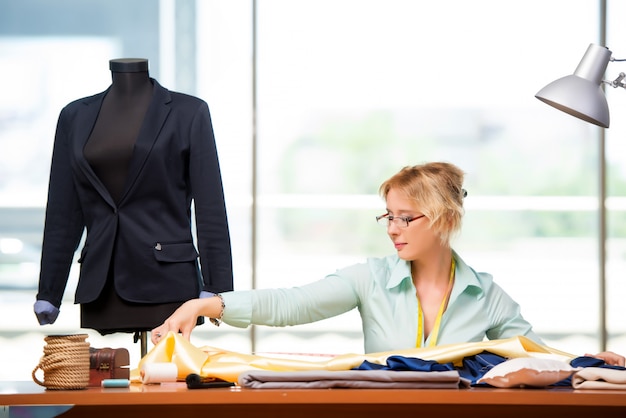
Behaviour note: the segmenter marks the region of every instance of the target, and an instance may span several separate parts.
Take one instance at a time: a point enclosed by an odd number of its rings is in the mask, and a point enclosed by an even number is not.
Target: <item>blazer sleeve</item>
[[[61,111],[57,125],[52,155],[42,247],[38,293],[35,299],[47,301],[60,308],[63,295],[67,282],[74,254],[80,242],[84,228],[84,217],[73,179],[72,170],[70,138],[67,131],[69,124],[67,120],[71,118],[70,111],[66,108]]]
[[[230,238],[221,173],[209,108],[206,103],[202,102],[198,109],[191,125],[191,135],[190,164],[189,168],[192,197],[194,202],[197,238],[203,282],[203,290],[215,293],[233,290],[232,256]]]

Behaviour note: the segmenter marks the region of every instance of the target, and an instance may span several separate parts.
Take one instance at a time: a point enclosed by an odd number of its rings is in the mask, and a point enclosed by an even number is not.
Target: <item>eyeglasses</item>
[[[427,216],[423,214],[415,217],[403,217],[399,216],[397,217],[393,216],[388,213],[381,215],[376,217],[377,223],[382,226],[387,227],[392,223],[396,225],[397,227],[402,228],[407,228],[411,222]]]

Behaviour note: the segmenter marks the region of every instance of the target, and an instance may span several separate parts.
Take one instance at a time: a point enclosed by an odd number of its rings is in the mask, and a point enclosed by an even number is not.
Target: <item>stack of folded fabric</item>
[[[434,388],[438,389],[449,388],[456,389],[465,384],[457,371],[444,371],[430,372],[377,370],[319,371],[306,371],[284,372],[258,370],[260,371],[249,371],[239,374],[238,383],[242,387],[258,389],[322,389],[326,388],[397,389],[419,389]]]
[[[586,367],[572,375],[572,385],[574,389],[613,389],[626,390],[626,370],[622,368],[587,367]]]
[[[140,361],[139,367],[131,372],[131,382],[141,381],[139,371],[146,363],[161,362],[172,362],[176,364],[180,380],[184,380],[188,374],[193,373],[208,379],[215,379],[238,383],[245,387],[317,387],[321,388],[336,387],[432,388],[465,387],[475,384],[487,371],[510,358],[546,356],[569,362],[575,356],[538,344],[527,338],[521,337],[472,343],[455,344],[368,354],[346,354],[309,360],[304,360],[290,356],[281,358],[239,353],[212,347],[196,347],[180,335],[170,332]]]

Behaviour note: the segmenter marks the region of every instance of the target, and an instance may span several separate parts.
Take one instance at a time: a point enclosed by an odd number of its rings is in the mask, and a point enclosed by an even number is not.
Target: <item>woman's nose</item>
[[[389,235],[396,235],[399,233],[400,229],[396,224],[395,222],[389,222],[387,227],[387,231]]]

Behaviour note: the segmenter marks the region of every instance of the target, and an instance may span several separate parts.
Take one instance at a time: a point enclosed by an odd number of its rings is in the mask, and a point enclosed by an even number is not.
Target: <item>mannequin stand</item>
[[[147,353],[147,332],[145,331],[136,331],[133,338],[134,343],[137,343],[137,341],[140,341],[140,358],[143,358]]]

